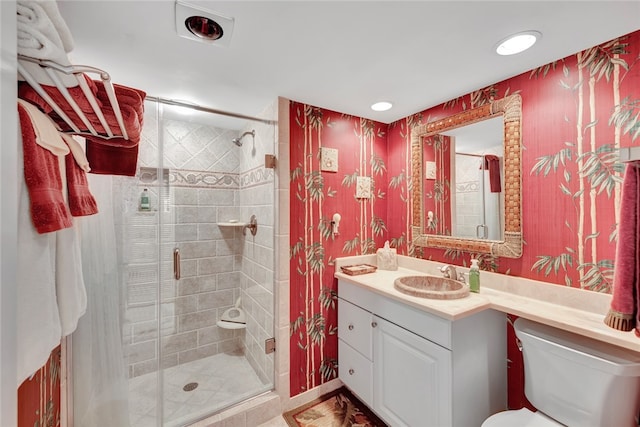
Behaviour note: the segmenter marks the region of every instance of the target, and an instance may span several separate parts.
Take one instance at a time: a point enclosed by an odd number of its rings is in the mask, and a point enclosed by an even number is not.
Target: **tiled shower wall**
[[[241,151],[231,142],[240,132],[217,129],[210,126],[166,119],[162,136],[164,143],[164,171],[162,179],[171,182],[171,188],[161,204],[158,192],[156,177],[158,137],[154,113],[145,115],[145,131],[140,151],[141,179],[123,179],[124,202],[121,229],[128,243],[123,252],[125,292],[124,335],[128,358],[130,377],[156,370],[158,366],[157,339],[162,340],[162,366],[167,367],[226,351],[237,351],[248,346],[243,338],[247,331],[221,329],[215,325],[225,309],[232,307],[241,295],[241,288],[248,289],[242,265],[245,243],[238,228],[219,227],[216,223],[232,219],[247,220],[240,213],[239,203],[241,180],[255,185],[255,173],[239,174]],[[137,208],[138,195],[145,185],[151,192],[152,212],[139,212]],[[181,280],[177,282],[172,279],[173,272],[172,257],[175,246],[181,251]],[[157,299],[157,280],[162,276],[161,301],[159,312],[155,303]],[[246,267],[253,274],[264,277],[257,267]],[[165,246],[158,248],[158,235],[161,231]],[[158,315],[161,321],[160,338],[157,331]],[[163,262],[158,263],[158,251]],[[259,297],[250,302],[262,301]],[[267,320],[262,315],[262,325]]]
[[[461,237],[476,237],[476,226],[482,223],[482,209],[480,183],[480,175],[479,170],[482,158],[462,155],[456,155],[455,167],[456,171],[455,196],[456,218],[457,222],[453,231],[453,235]],[[494,154],[500,157],[503,156],[501,145],[484,150],[482,153],[470,153],[473,154]]]
[[[250,128],[256,131],[255,140],[247,139],[241,149],[239,205],[242,219],[248,221],[251,215],[255,215],[258,222],[258,231],[254,237],[247,231],[242,250],[242,301],[248,317],[246,333],[243,342],[246,357],[263,382],[274,384],[274,354],[265,355],[265,340],[274,336],[274,250],[274,169],[265,168],[265,154],[274,154],[275,129],[273,125],[261,123],[252,123]],[[276,116],[274,106],[266,109],[260,117],[272,118]]]

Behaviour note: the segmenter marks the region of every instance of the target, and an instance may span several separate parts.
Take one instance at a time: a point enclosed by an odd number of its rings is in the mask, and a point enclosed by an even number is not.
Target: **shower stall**
[[[274,254],[275,184],[274,169],[265,166],[265,157],[275,152],[274,108],[267,108],[262,119],[198,111],[153,100],[145,103],[144,129],[139,147],[139,171],[135,177],[90,175],[90,187],[98,200],[100,213],[82,223],[82,257],[89,305],[72,340],[73,415],[75,426],[151,427],[188,425],[274,388],[274,354],[267,351],[274,332]]]
[[[458,237],[497,240],[502,240],[503,218],[502,214],[504,202],[504,196],[502,192],[492,192],[490,172],[487,167],[486,154],[478,154],[455,152],[455,176],[453,181],[455,185],[453,219],[452,223],[453,235]],[[494,151],[498,153],[501,147],[497,147]]]

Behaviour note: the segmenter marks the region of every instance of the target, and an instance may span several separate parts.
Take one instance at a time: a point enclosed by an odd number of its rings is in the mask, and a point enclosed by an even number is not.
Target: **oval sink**
[[[458,281],[443,277],[429,276],[407,276],[398,278],[394,282],[394,287],[399,291],[408,295],[425,298],[434,299],[457,299],[466,297],[470,293],[468,285]]]

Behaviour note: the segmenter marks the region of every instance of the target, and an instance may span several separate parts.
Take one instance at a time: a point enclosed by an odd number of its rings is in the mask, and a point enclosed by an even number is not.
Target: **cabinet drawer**
[[[338,304],[338,337],[355,349],[368,359],[372,361],[372,317],[371,313],[343,299],[339,299]]]
[[[403,328],[451,350],[451,322],[434,314],[419,310],[404,303],[381,296],[345,281],[338,281],[340,303],[345,299],[356,302],[362,308],[396,324]]]
[[[372,382],[373,372],[373,364],[362,355],[347,344],[342,340],[338,339],[339,369],[339,377],[342,382],[367,405],[371,407],[373,403],[373,386]]]

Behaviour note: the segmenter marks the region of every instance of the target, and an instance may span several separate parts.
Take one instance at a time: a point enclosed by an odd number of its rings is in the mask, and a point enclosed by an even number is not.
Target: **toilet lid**
[[[558,427],[563,425],[538,412],[533,412],[526,408],[523,408],[519,410],[511,410],[498,413],[493,415],[483,422],[482,427],[512,427],[516,426],[521,427]]]

